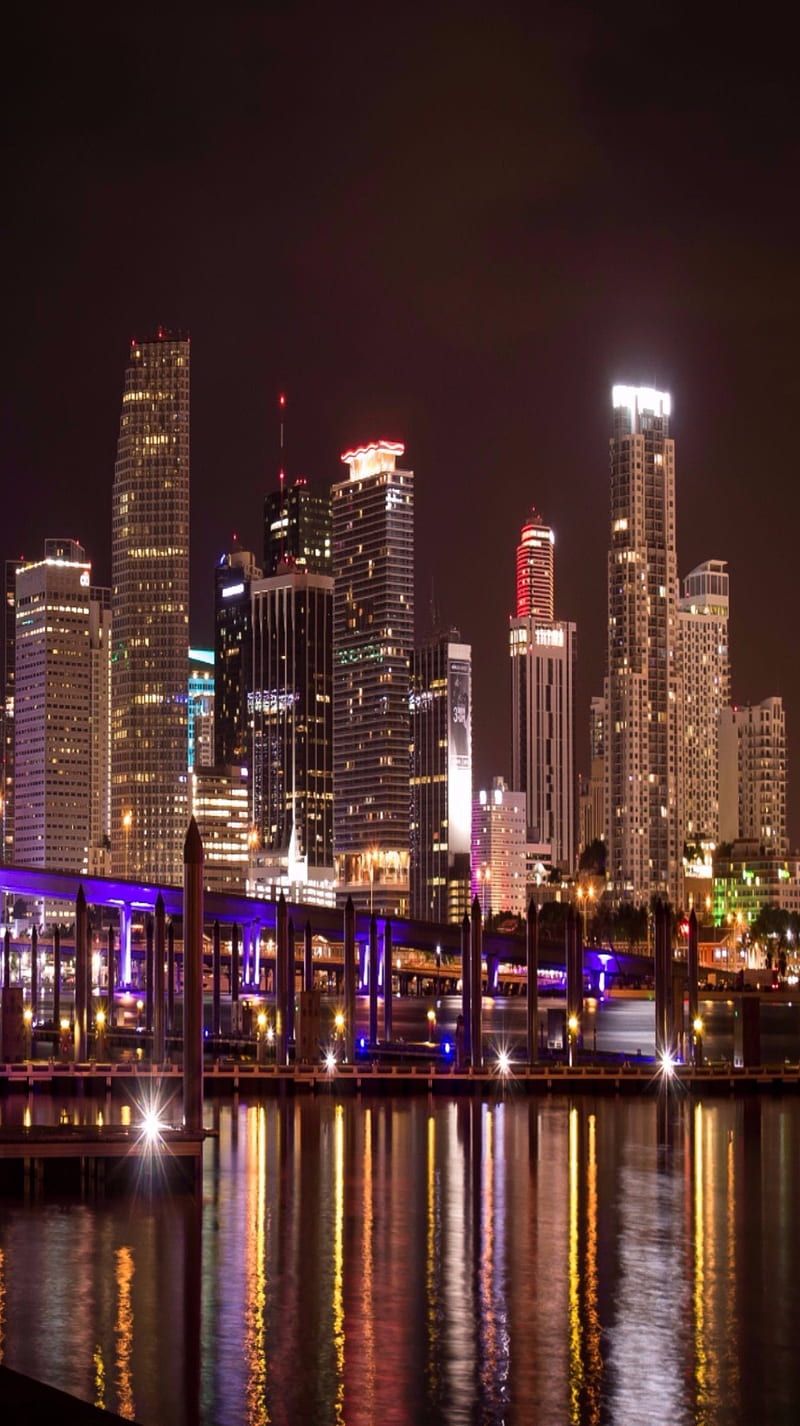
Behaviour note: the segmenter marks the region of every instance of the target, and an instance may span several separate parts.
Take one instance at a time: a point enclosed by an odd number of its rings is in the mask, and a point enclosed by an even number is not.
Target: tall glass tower
[[[132,343],[125,378],[113,492],[112,573],[112,848],[114,872],[164,882],[180,882],[187,815],[187,703],[186,684],[189,596],[189,476],[190,346],[188,338],[159,329],[154,339]]]
[[[675,510],[675,446],[670,434],[671,396],[652,389],[618,385],[613,388],[613,432],[610,442],[611,531],[608,559],[608,645],[605,690],[606,734],[606,814],[608,875],[615,898],[646,902],[652,893],[667,895],[675,906],[680,905],[684,822],[682,805],[683,703],[679,659],[678,598]]]
[[[379,441],[343,454],[349,477],[332,487],[334,578],[334,847],[337,876],[342,892],[379,912],[406,909],[408,895],[410,815],[409,720],[410,667],[414,640],[413,543],[413,473],[396,467],[405,447],[397,442]]]

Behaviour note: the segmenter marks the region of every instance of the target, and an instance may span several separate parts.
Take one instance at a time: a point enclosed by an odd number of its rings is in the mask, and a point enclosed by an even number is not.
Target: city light
[[[98,1009],[95,1016],[95,1023],[98,1031],[102,1031],[106,1023],[106,1015],[103,1009]]]
[[[266,1012],[260,1011],[257,1017],[257,1025],[259,1032],[263,1033],[267,1028],[267,1024],[268,1022]]]
[[[161,1118],[158,1106],[154,1104],[146,1109],[138,1126],[139,1137],[145,1141],[148,1147],[154,1147],[159,1141],[164,1130],[170,1126]]]
[[[573,1036],[577,1035],[579,1028],[579,1020],[577,1016],[573,1014],[574,1015],[569,1016],[568,1022],[568,1029],[571,1035]]]
[[[337,1061],[335,1053],[331,1050],[326,1053],[325,1060],[325,1066],[328,1073],[331,1074],[335,1072]]]
[[[660,1070],[666,1079],[671,1079],[675,1072],[676,1062],[670,1051],[664,1051],[660,1056]]]
[[[345,1026],[345,1019],[344,1015],[340,1010],[334,1014],[334,1026],[337,1033],[339,1035],[343,1034]]]
[[[693,1030],[696,1035],[700,1035],[702,1033],[704,1024],[702,1017],[698,1015],[693,1019]]]
[[[498,1051],[497,1060],[497,1068],[500,1075],[506,1078],[511,1072],[511,1061],[509,1053],[504,1048]]]

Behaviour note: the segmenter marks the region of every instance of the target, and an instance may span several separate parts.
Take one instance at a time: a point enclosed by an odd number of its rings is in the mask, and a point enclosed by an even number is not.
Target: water
[[[796,1334],[800,1311],[800,1228],[796,1192],[800,1167],[800,1100],[789,1097],[658,1101],[653,1098],[524,1098],[511,1091],[499,1101],[311,1097],[206,1103],[206,1118],[219,1136],[206,1144],[202,1205],[185,1197],[113,1196],[96,1203],[5,1200],[0,1207],[0,1357],[6,1363],[151,1426],[258,1426],[262,1423],[526,1423],[703,1424],[796,1422],[800,1383]],[[28,1109],[35,1119],[96,1116],[99,1101],[5,1100],[5,1118]]]

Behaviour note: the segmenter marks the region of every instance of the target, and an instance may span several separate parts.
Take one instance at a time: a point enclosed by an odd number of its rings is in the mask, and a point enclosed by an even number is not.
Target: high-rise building
[[[313,879],[333,882],[333,727],[332,682],[333,578],[286,567],[274,577],[255,580],[252,585],[253,658],[250,715],[252,726],[252,820],[256,856],[262,871],[261,880],[299,886]]]
[[[16,579],[15,773],[14,842],[16,861],[21,865],[82,872],[104,870],[110,825],[109,714],[110,684],[110,591],[91,586],[91,566],[82,547],[74,541],[46,540],[43,559],[18,567]]]
[[[299,477],[289,484],[282,479],[278,489],[267,494],[264,506],[264,575],[269,577],[277,573],[281,564],[291,564],[310,572],[332,575],[331,522],[331,504],[329,496],[313,492],[306,478]]]
[[[254,580],[260,579],[261,572],[251,551],[236,550],[221,557],[215,570],[215,639],[214,660],[215,682],[214,725],[215,765],[249,766],[251,754],[251,723],[248,708],[248,697],[252,687],[252,633],[251,588]]]
[[[187,766],[190,773],[196,765],[207,767],[214,764],[214,703],[215,695],[214,650],[190,647],[187,689]]]
[[[25,562],[22,556],[19,561],[6,560],[4,568],[2,702],[0,713],[0,777],[0,860],[10,864],[14,861],[14,700],[16,617],[16,569]]]
[[[683,593],[679,603],[679,629],[683,686],[684,722],[683,782],[684,792],[685,841],[708,839],[715,842],[719,839],[719,737],[720,715],[730,698],[728,627],[729,611],[729,578],[724,560],[708,560],[692,571],[683,581]]]
[[[181,881],[188,810],[187,779],[187,713],[186,692],[189,606],[189,491],[190,341],[159,330],[154,339],[132,343],[125,377],[113,493],[112,576],[112,845],[115,871],[168,883]]]
[[[605,840],[605,701],[600,695],[591,698],[590,713],[590,737],[589,741],[590,769],[589,775],[580,779],[580,846],[582,851],[596,840]]]
[[[552,529],[544,523],[534,507],[523,526],[516,556],[516,618],[533,618],[544,623],[552,623],[554,619],[554,534]]]
[[[495,777],[490,789],[478,791],[473,800],[472,823],[472,895],[478,897],[484,917],[504,912],[524,917],[527,910],[526,896],[527,870],[526,800],[524,793],[507,789],[503,777]]]
[[[649,388],[613,387],[613,434],[610,441],[611,543],[608,559],[608,645],[605,690],[606,720],[606,797],[607,873],[614,898],[648,901],[652,892],[668,896],[675,905],[680,904],[684,823],[681,798],[682,694],[679,667],[675,509],[675,446],[670,434],[670,395]]]
[[[574,748],[574,677],[576,650],[576,625],[554,619],[554,581],[553,534],[535,511],[523,527],[516,565],[517,615],[509,620],[512,694],[512,785],[525,792],[528,820],[528,841],[550,846],[553,864],[571,872],[575,863],[577,818]]]
[[[400,911],[407,905],[409,856],[409,704],[411,655],[414,642],[414,473],[396,467],[405,447],[397,442],[379,441],[343,454],[349,477],[332,487],[334,577],[334,853],[342,894],[380,911]]]
[[[190,806],[203,842],[204,854],[204,884],[208,891],[244,892],[246,883],[249,852],[250,801],[248,773],[246,767],[206,767],[196,764],[190,778]]]
[[[411,809],[410,914],[414,919],[458,923],[469,909],[472,794],[471,715],[471,647],[452,629],[427,641],[413,651],[410,704],[411,724]]]
[[[770,697],[755,705],[723,708],[720,717],[719,748],[719,838],[724,843],[747,839],[768,852],[783,854],[788,850],[786,810],[787,778],[785,714],[781,697]]]

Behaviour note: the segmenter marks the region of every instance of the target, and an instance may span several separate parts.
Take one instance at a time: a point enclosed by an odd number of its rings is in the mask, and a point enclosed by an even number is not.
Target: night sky
[[[110,581],[111,486],[127,343],[163,324],[192,333],[192,641],[211,639],[212,563],[232,537],[261,552],[261,503],[278,470],[276,392],[289,392],[287,471],[324,483],[340,477],[339,452],[378,434],[403,439],[417,479],[417,634],[428,632],[432,585],[440,614],[474,644],[477,781],[509,770],[507,634],[518,527],[533,502],[556,530],[557,614],[579,624],[578,766],[588,766],[588,698],[600,690],[604,667],[610,386],[618,380],[672,391],[681,574],[709,556],[731,562],[733,696],[740,702],[782,693],[788,708],[792,840],[800,829],[800,676],[796,656],[800,282],[796,49],[769,9],[640,4],[621,5],[293,6],[38,6],[5,21],[4,294],[2,408],[3,556],[39,555],[45,536],[71,535],[85,542],[100,582]]]

